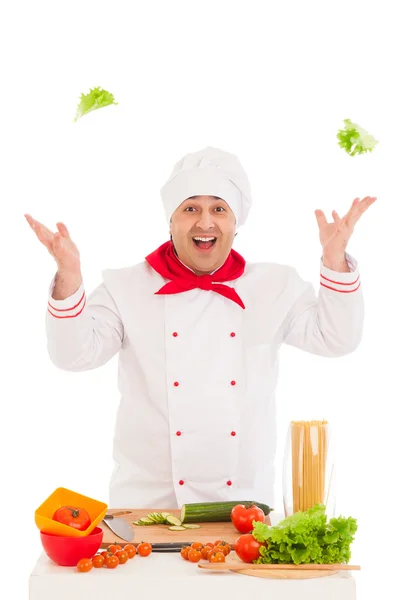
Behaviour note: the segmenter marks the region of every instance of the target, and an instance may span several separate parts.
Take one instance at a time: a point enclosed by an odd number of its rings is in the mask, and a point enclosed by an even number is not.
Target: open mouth
[[[206,251],[211,249],[215,244],[218,238],[214,237],[199,237],[197,236],[193,238],[193,241],[195,245],[199,250]]]

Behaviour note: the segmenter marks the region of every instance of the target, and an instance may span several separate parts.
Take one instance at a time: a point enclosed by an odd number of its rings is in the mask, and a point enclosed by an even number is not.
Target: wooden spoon
[[[340,564],[302,564],[298,565],[292,564],[256,564],[248,563],[226,562],[224,563],[199,563],[198,567],[203,569],[214,570],[230,570],[234,571],[249,570],[266,570],[270,569],[277,570],[333,570],[337,571],[348,570],[359,570],[362,568],[356,565]]]

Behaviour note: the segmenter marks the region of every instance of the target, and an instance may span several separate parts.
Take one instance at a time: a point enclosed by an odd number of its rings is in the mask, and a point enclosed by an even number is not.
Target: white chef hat
[[[192,196],[208,195],[220,197],[227,202],[236,218],[236,227],[243,225],[246,220],[252,202],[250,184],[247,176],[237,157],[234,155],[213,147],[207,147],[199,151],[188,154],[175,164],[169,179],[161,189],[161,195],[168,222],[169,223],[173,213],[184,200]]]

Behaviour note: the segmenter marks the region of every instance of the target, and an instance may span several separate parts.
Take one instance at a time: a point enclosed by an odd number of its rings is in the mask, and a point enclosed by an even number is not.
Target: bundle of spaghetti
[[[308,510],[318,503],[324,503],[327,452],[328,442],[328,424],[327,420],[315,421],[291,421],[291,428],[292,475],[293,512]]]

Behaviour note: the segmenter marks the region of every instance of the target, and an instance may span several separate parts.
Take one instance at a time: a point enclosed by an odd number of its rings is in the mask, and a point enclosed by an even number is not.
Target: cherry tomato
[[[213,545],[214,547],[218,545],[222,542],[222,540],[218,540],[214,542]]]
[[[222,541],[219,545],[214,547],[214,550],[217,550],[222,551],[225,556],[227,556],[230,552],[231,551],[230,546],[227,542]]]
[[[101,551],[101,557],[102,555],[105,559],[109,556],[112,556],[113,554],[111,552],[107,551],[103,551],[102,553]]]
[[[259,558],[260,554],[259,550],[261,546],[266,545],[259,542],[250,534],[245,534],[238,537],[234,545],[235,552],[241,560],[245,562],[250,563]]]
[[[132,544],[126,544],[124,547],[124,549],[128,554],[129,559],[133,558],[136,554],[136,549],[134,545]]]
[[[92,559],[93,567],[98,568],[102,568],[105,563],[105,557],[100,554],[96,554]]]
[[[116,568],[119,564],[119,560],[117,556],[115,555],[110,555],[112,556],[108,556],[105,560],[106,567],[111,569]]]
[[[146,557],[152,552],[152,548],[151,544],[146,542],[143,542],[138,545],[137,550],[140,556],[145,557]]]
[[[194,563],[199,562],[199,561],[202,557],[201,551],[195,548],[190,548],[188,552],[188,559],[189,561]]]
[[[182,557],[184,560],[188,560],[188,553],[191,547],[190,546],[186,546],[182,548],[181,547],[180,553]]]
[[[203,544],[199,542],[195,542],[191,544],[191,547],[200,551],[202,550],[203,546]]]
[[[91,520],[87,511],[78,507],[70,506],[63,506],[56,510],[53,516],[53,520],[82,531],[87,529],[91,523]]]
[[[253,525],[253,521],[256,521],[264,523],[265,519],[265,515],[263,511],[258,506],[252,505],[249,507],[243,504],[238,504],[232,508],[231,515],[231,520],[235,528],[241,533],[249,533],[254,529]]]
[[[128,553],[124,550],[120,550],[115,553],[115,556],[117,556],[120,564],[125,564],[129,559]]]
[[[212,563],[216,563],[225,562],[225,556],[223,552],[221,551],[215,551],[215,550],[209,554],[209,562]]]
[[[207,559],[208,557],[209,552],[213,549],[213,546],[209,546],[207,545],[203,547],[201,551],[202,557],[203,559]]]
[[[93,565],[92,561],[91,559],[83,558],[82,560],[81,558],[77,564],[77,568],[79,572],[88,572],[92,569]]]
[[[116,544],[110,544],[112,545],[108,546],[107,550],[113,554],[115,554],[117,551],[121,551],[122,549],[122,547],[120,545]]]

